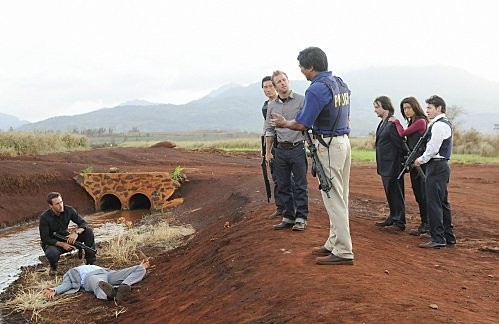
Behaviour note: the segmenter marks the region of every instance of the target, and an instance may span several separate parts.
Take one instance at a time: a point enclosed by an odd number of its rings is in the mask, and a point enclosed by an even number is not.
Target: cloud
[[[339,74],[364,67],[394,65],[453,65],[499,82],[499,66],[492,63],[499,54],[499,44],[493,41],[499,31],[499,21],[495,17],[495,1],[470,2],[465,0],[456,0],[451,4],[426,0],[410,3],[393,0],[381,0],[373,2],[326,0],[300,1],[288,0],[262,1],[195,0],[179,1],[57,0],[45,1],[25,0],[1,2],[0,43],[6,44],[0,54],[0,111],[33,121],[56,115],[80,113],[134,99],[171,103],[182,103],[198,98],[227,83],[248,84],[277,69],[285,70],[291,79],[303,79],[296,62],[298,52],[308,46],[320,46],[328,55],[330,69]]]

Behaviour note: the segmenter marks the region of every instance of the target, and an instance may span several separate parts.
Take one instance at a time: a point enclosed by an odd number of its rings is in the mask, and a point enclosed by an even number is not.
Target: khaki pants
[[[330,226],[329,239],[325,242],[324,247],[332,252],[336,256],[344,258],[353,259],[352,244],[349,226],[349,184],[351,161],[351,148],[349,139],[347,135],[333,137],[329,145],[329,149],[322,145],[316,140],[318,155],[327,177],[332,179],[332,188],[330,192],[330,198],[323,192],[321,192],[326,210],[329,216]],[[328,143],[330,138],[324,138],[325,142]]]

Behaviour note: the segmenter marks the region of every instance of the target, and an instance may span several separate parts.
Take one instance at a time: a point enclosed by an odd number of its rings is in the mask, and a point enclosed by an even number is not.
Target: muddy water
[[[21,267],[33,265],[40,263],[39,257],[44,255],[40,245],[40,241],[38,227],[38,222],[16,226],[0,230],[0,293],[17,279],[21,272]],[[85,219],[94,230],[96,242],[100,242],[108,240],[118,234],[125,232],[125,227],[115,221],[122,216],[126,221],[130,221],[134,222],[150,212],[147,210],[134,210],[132,211],[116,211],[105,213],[98,213],[85,216]]]

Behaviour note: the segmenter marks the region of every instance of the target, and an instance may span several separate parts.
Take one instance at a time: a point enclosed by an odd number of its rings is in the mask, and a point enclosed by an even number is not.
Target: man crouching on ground
[[[60,255],[75,249],[74,243],[78,241],[95,250],[95,241],[93,232],[86,222],[73,207],[64,204],[61,194],[57,192],[52,192],[47,195],[47,200],[49,207],[46,211],[41,214],[39,220],[39,229],[42,248],[50,264],[50,274],[54,276],[57,272],[57,267]],[[96,257],[95,253],[87,251],[85,253],[86,264],[91,265],[95,263]],[[78,226],[73,233],[69,233],[68,228],[70,220]],[[52,236],[54,232],[62,236],[67,237],[67,242],[61,241]]]

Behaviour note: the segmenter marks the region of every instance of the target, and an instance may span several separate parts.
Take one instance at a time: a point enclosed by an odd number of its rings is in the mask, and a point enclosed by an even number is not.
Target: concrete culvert
[[[150,209],[151,207],[151,202],[147,196],[143,194],[139,193],[138,193],[131,196],[129,202],[129,208],[130,210],[139,209]]]
[[[116,210],[120,210],[122,209],[122,205],[120,200],[119,199],[119,198],[114,195],[110,194],[106,194],[101,198],[100,203],[100,210],[105,211]]]

